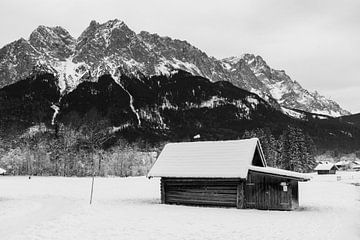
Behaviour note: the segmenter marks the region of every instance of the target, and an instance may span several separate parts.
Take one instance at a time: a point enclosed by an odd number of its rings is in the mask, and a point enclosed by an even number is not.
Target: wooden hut
[[[315,168],[314,170],[317,171],[317,172],[319,175],[324,174],[336,174],[336,172],[337,168],[335,164],[328,162],[320,162]]]
[[[171,143],[166,145],[151,169],[148,174],[148,178],[155,177],[161,177],[161,203],[171,204],[206,205],[229,207],[283,210],[291,210],[299,207],[298,196],[298,182],[310,180],[307,177],[299,173],[268,167],[267,166],[259,140],[256,137],[251,139],[228,141],[216,141],[181,143]]]
[[[352,170],[356,171],[360,171],[360,165],[354,165],[352,168]]]

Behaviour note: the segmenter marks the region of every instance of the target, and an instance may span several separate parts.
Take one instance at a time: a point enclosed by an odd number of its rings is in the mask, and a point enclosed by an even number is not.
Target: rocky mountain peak
[[[133,31],[121,20],[116,19],[101,23],[92,20],[89,25],[83,32],[78,39],[74,39],[63,27],[52,27],[40,26],[31,33],[29,40],[21,39],[3,47],[0,51],[0,87],[11,84],[28,75],[35,66],[43,65],[58,77],[61,91],[72,91],[80,83],[85,80],[95,81],[103,74],[110,74],[116,81],[123,74],[139,76],[166,75],[170,74],[175,70],[183,70],[195,75],[207,78],[214,82],[219,81],[228,81],[236,86],[255,93],[271,103],[275,101],[288,108],[296,108],[301,110],[337,116],[347,114],[338,104],[318,94],[310,93],[293,80],[282,70],[277,70],[270,67],[261,56],[250,54],[245,54],[220,60],[209,56],[198,48],[186,41],[164,37],[144,31],[137,34]]]
[[[261,56],[252,54],[246,54],[242,55],[241,59],[243,59],[246,63],[256,75],[263,74],[267,76],[269,78],[271,78],[271,70],[270,68]]]
[[[121,30],[128,32],[132,32],[124,22],[117,19],[113,19],[115,20],[110,20],[102,24],[99,23],[94,20],[91,21],[89,26],[85,29],[78,39],[78,42],[80,42],[84,40],[84,39],[88,39],[89,37],[94,38],[103,38],[104,41],[107,41],[110,36],[114,30]]]
[[[128,46],[133,42],[132,40],[136,39],[136,33],[131,30],[124,22],[117,19],[114,19],[102,24],[97,23],[96,21],[92,21],[87,29],[82,33],[78,39],[76,47],[76,54],[74,57],[74,62],[79,62],[83,60],[92,64],[103,58],[118,54],[122,54],[119,52],[129,52]]]
[[[73,52],[75,46],[76,40],[72,37],[68,31],[63,28],[59,26],[53,27],[48,27],[41,25],[34,30],[30,35],[29,39],[29,43],[38,51],[42,53],[50,56],[54,58],[58,58],[62,60],[70,56]]]

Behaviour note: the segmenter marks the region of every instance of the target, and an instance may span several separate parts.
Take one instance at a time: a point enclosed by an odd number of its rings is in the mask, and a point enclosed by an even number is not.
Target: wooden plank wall
[[[322,174],[336,174],[336,170],[319,170],[317,171],[319,175]]]
[[[299,208],[299,197],[298,186],[298,182],[296,181],[292,181],[291,183],[292,203],[292,209],[296,209]]]
[[[163,188],[162,193],[162,200],[164,197],[164,202],[170,204],[206,205],[229,207],[236,207],[243,204],[243,191],[241,187],[238,187],[241,183],[240,179],[216,179],[194,178],[161,178]]]
[[[245,208],[265,209],[274,210],[291,210],[298,207],[298,182],[294,180],[278,177],[269,176],[257,173],[249,173],[248,180],[232,178],[234,179],[216,178],[212,179],[208,178],[161,178],[161,202],[169,204],[200,205]],[[281,182],[287,182],[287,191],[284,191]]]
[[[264,209],[275,210],[292,210],[294,206],[293,205],[292,196],[293,198],[292,190],[297,191],[297,188],[294,190],[290,180],[285,178],[268,176],[262,174],[254,173],[249,173],[247,181],[245,184],[245,207],[248,208]],[[279,184],[282,182],[287,182],[287,191],[284,191],[282,186]]]

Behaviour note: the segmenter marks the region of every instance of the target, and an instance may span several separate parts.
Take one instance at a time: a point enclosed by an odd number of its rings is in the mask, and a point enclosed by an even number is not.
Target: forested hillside
[[[359,151],[360,141],[360,129],[352,124],[345,123],[334,118],[302,112],[300,117],[291,116],[252,93],[234,86],[228,82],[211,82],[207,79],[181,71],[177,71],[172,74],[138,78],[122,75],[118,83],[109,75],[103,75],[95,82],[85,81],[68,94],[61,94],[56,84],[57,80],[54,75],[42,72],[33,75],[27,79],[0,89],[0,167],[6,168],[10,174],[29,174],[79,176],[87,176],[92,174],[125,176],[145,174],[166,142],[239,139],[257,136],[260,139],[269,165],[291,170],[306,172],[313,168],[315,155],[328,151],[333,151],[339,154]]]

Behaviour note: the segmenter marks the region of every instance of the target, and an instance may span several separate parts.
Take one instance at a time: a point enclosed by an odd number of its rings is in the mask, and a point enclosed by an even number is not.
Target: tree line
[[[95,126],[85,126],[81,129],[77,130],[65,125],[61,125],[55,138],[53,131],[47,129],[43,126],[45,130],[37,129],[35,133],[28,132],[10,143],[6,143],[0,139],[0,167],[5,168],[8,174],[15,175],[40,175],[63,176],[91,176],[94,174],[98,176],[122,176],[120,177],[145,175],[156,158],[157,152],[151,147],[141,142],[130,143],[123,138],[117,139],[115,143],[110,147],[104,148],[103,143],[114,134],[107,128],[101,128],[105,125],[100,122]]]
[[[76,129],[74,126],[61,124],[57,127],[56,132],[40,125],[35,129],[29,131],[13,141],[6,143],[0,139],[0,167],[7,169],[9,174],[20,175],[80,176],[122,176],[120,177],[146,175],[165,143],[159,143],[156,147],[143,141],[136,141],[131,143],[120,137],[108,147],[104,147],[104,143],[113,138],[114,134],[106,121],[101,119],[97,121],[89,121],[86,125],[81,124]],[[309,172],[314,168],[315,162],[314,156],[316,148],[313,140],[299,128],[289,126],[276,138],[268,128],[261,128],[245,131],[241,138],[247,138],[256,137],[260,139],[265,157],[269,166],[300,172]]]
[[[262,128],[251,130],[246,130],[242,138],[247,138],[256,137],[260,139],[261,144],[268,166],[275,167],[283,169],[300,172],[308,172],[312,171],[316,164],[315,157],[316,148],[314,142],[311,137],[300,129],[289,125],[281,134],[280,136],[276,137],[271,133],[270,129],[266,128],[262,129]]]

